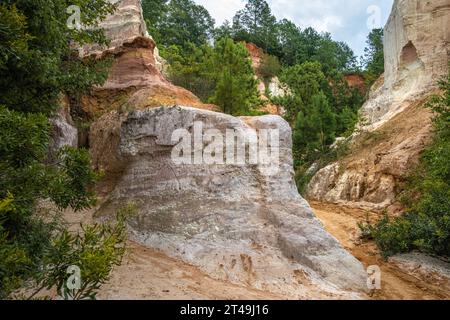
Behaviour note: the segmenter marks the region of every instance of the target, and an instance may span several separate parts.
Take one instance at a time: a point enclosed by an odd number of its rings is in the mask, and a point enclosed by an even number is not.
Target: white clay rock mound
[[[103,204],[96,214],[96,218],[112,218],[120,207],[130,202],[137,204],[138,212],[130,223],[130,230],[135,241],[142,245],[152,248],[197,267],[211,278],[255,289],[298,298],[360,298],[365,296],[367,275],[361,263],[343,249],[336,239],[326,232],[306,201],[300,196],[295,185],[292,154],[292,133],[288,123],[278,116],[251,117],[239,118],[211,111],[216,107],[201,104],[193,94],[168,82],[158,69],[156,45],[147,33],[139,0],[118,1],[118,11],[101,24],[112,41],[109,48],[83,48],[79,53],[99,57],[113,56],[115,61],[108,80],[103,87],[94,89],[91,97],[85,97],[83,108],[94,119],[90,131],[89,143],[94,168],[105,171],[106,177],[100,191],[105,196]],[[241,165],[181,164],[173,160],[172,151],[176,144],[172,139],[173,131],[183,128],[192,133],[195,121],[203,123],[203,130],[214,129],[225,135],[227,130],[245,131],[249,129],[262,130],[278,129],[280,139],[278,163],[261,166],[247,162]],[[276,169],[276,174],[267,175],[269,169]]]
[[[344,250],[336,240],[327,233],[306,202],[298,194],[293,178],[291,130],[287,122],[277,116],[267,116],[252,118],[237,118],[219,113],[186,107],[161,108],[132,112],[127,115],[108,115],[94,124],[92,139],[94,162],[107,170],[110,156],[97,159],[95,155],[114,154],[117,172],[122,172],[117,179],[113,190],[99,211],[97,217],[113,216],[119,206],[132,201],[138,206],[138,214],[130,224],[134,240],[147,246],[158,249],[170,256],[179,258],[198,267],[212,277],[273,292],[285,294],[295,294],[300,297],[320,297],[331,296],[353,298],[365,290],[367,275],[360,262]],[[174,130],[182,128],[192,131],[195,121],[202,121],[205,130],[212,128],[220,130],[225,135],[226,130],[265,129],[280,129],[280,155],[279,172],[275,175],[265,175],[264,168],[248,164],[240,166],[220,165],[187,165],[174,163],[171,156],[174,145],[170,137]],[[115,145],[111,145],[105,137],[105,131],[95,126],[116,128],[109,134],[120,137]],[[101,130],[104,134],[96,136]]]

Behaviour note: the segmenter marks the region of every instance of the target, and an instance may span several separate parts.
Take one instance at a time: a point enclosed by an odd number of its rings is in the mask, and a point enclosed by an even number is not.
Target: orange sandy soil
[[[169,257],[158,251],[144,247],[134,242],[129,242],[129,247],[122,264],[114,270],[110,282],[101,288],[98,299],[148,299],[152,300],[165,299],[211,299],[230,300],[241,299],[245,300],[260,299],[272,300],[293,298],[213,279],[197,268],[182,261]],[[371,293],[371,299],[450,299],[450,293],[444,291],[439,287],[409,275],[382,259],[377,248],[373,242],[362,242],[359,238],[358,222],[366,219],[367,211],[316,202],[311,203],[317,216],[323,223],[326,229],[341,242],[343,246],[366,266],[375,265],[380,266],[382,273],[382,289]],[[65,216],[74,229],[81,223],[92,223],[92,211],[83,214],[69,214]]]
[[[374,291],[371,295],[372,299],[389,300],[394,299],[409,300],[450,299],[450,293],[437,286],[405,273],[402,270],[387,262],[382,258],[377,247],[374,242],[364,242],[359,239],[360,232],[358,226],[358,222],[365,221],[368,213],[370,217],[378,215],[363,210],[344,207],[340,205],[326,204],[318,202],[310,202],[317,216],[323,223],[328,232],[338,239],[342,245],[367,267],[371,265],[378,265],[382,273],[382,283],[381,290]]]

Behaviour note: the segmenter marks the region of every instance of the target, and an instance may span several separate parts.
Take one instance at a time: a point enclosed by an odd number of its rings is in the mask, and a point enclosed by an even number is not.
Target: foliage
[[[164,21],[166,13],[168,9],[168,4],[169,0],[142,0],[141,3],[144,19],[146,22],[149,32],[153,38],[158,44],[162,42],[163,35],[160,30],[160,24]]]
[[[55,241],[68,232],[62,226],[60,216],[41,216],[37,211],[38,202],[45,199],[61,209],[71,208],[77,211],[91,207],[95,202],[95,196],[91,190],[98,177],[90,168],[88,152],[82,149],[63,148],[55,158],[47,156],[51,127],[48,119],[56,112],[61,94],[78,95],[89,90],[93,85],[102,84],[106,79],[108,62],[100,62],[88,58],[80,60],[72,48],[72,44],[107,43],[102,30],[97,28],[99,22],[115,10],[115,6],[105,0],[47,0],[4,0],[0,6],[0,236],[0,299],[10,297],[11,293],[29,281],[41,277],[44,269],[49,268],[48,253]],[[80,7],[83,29],[68,28],[66,9],[72,4]],[[109,250],[102,237],[107,232],[102,229],[88,229],[92,239],[91,245]],[[90,252],[89,259],[101,259],[107,255],[101,251]],[[103,283],[105,274],[96,273],[90,278]],[[102,269],[114,264],[114,259],[104,259]],[[52,260],[51,265],[65,262]],[[75,246],[81,241],[66,243]]]
[[[223,38],[216,43],[210,62],[210,72],[209,76],[215,81],[216,85],[214,93],[210,100],[213,104],[219,105],[223,112],[234,115],[246,115],[251,114],[251,108],[259,103],[257,84],[248,51],[242,43],[236,43],[231,39],[227,38]]]
[[[326,84],[326,78],[323,72],[320,63],[316,62],[305,62],[304,64],[292,66],[284,69],[279,79],[288,86],[292,92],[300,97],[305,104],[311,103],[312,97],[320,92]]]
[[[187,48],[191,43],[198,47],[206,44],[213,38],[214,32],[214,21],[207,10],[203,6],[195,4],[193,0],[172,0],[168,1],[158,0],[144,0],[143,9],[145,19],[149,22],[150,30],[158,44],[163,47],[168,47],[172,45],[178,46],[182,48]],[[156,11],[152,11],[155,7]]]
[[[322,93],[319,93],[312,96],[311,102],[306,107],[304,112],[300,111],[297,116],[294,127],[293,138],[294,150],[299,153],[298,159],[302,162],[313,160],[316,153],[323,153],[327,151],[328,146],[332,144],[335,138],[336,122],[335,114],[333,112],[327,100],[326,96]]]
[[[215,29],[214,32],[214,40],[217,41],[223,38],[233,38],[233,29],[229,21],[227,20],[225,20],[223,24]]]
[[[235,40],[240,41],[250,42],[255,44],[270,54],[276,54],[278,50],[277,31],[277,21],[270,8],[267,2],[263,0],[248,0],[244,9],[237,12],[233,19],[233,32]]]
[[[285,19],[279,22],[278,31],[281,50],[280,59],[285,66],[291,66],[304,63],[308,61],[312,61],[319,62],[323,68],[322,71],[328,76],[335,74],[337,72],[353,72],[358,70],[356,59],[352,50],[345,43],[333,41],[329,33],[320,34],[311,27],[302,30],[289,20]]]
[[[440,83],[441,88],[444,92],[444,96],[435,96],[428,105],[436,114],[434,121],[434,137],[431,144],[422,155],[420,164],[411,173],[406,179],[400,198],[407,209],[403,216],[391,219],[386,216],[382,221],[372,228],[372,235],[385,256],[389,256],[398,253],[407,252],[415,249],[428,253],[450,257],[450,128],[450,73],[448,78]]]
[[[5,283],[8,287],[0,286],[0,296],[4,297],[12,285],[10,280],[12,273],[15,285],[19,285],[21,277],[25,279],[32,275],[36,275],[40,268],[43,253],[51,238],[52,224],[47,224],[40,218],[34,215],[35,206],[38,199],[50,199],[61,208],[71,207],[78,210],[90,207],[95,201],[94,195],[89,191],[98,176],[90,170],[87,151],[68,148],[62,150],[58,158],[58,163],[50,166],[43,163],[47,155],[47,149],[50,128],[46,117],[40,114],[25,114],[2,107],[0,111],[0,168],[1,172],[0,187],[0,196],[2,200],[0,226],[0,235],[2,246],[0,250],[11,256],[0,263],[0,269],[4,270],[0,275],[6,279],[0,283]],[[1,265],[12,259],[16,262],[15,267],[8,265]],[[15,255],[21,258],[16,260]]]
[[[213,49],[209,46],[205,45],[198,48],[191,43],[186,49],[182,49],[181,47],[174,45],[162,50],[161,53],[169,63],[168,73],[170,81],[174,84],[185,88],[197,95],[202,101],[207,102],[213,94],[215,86],[215,81],[208,76],[210,72],[208,69],[210,66],[207,61],[211,57]]]
[[[4,0],[1,6],[1,14],[11,18],[5,19],[0,19],[0,52],[9,52],[9,54],[0,54],[0,104],[12,109],[29,112],[42,112],[48,114],[55,110],[57,98],[61,92],[73,93],[88,90],[91,86],[103,83],[106,77],[105,64],[97,64],[93,59],[80,60],[75,57],[70,46],[71,42],[77,42],[83,44],[91,42],[106,43],[106,39],[100,30],[91,29],[98,24],[98,20],[114,10],[114,6],[107,1],[81,0],[76,1],[62,0],[55,0],[43,2],[39,0]],[[74,4],[79,6],[82,14],[81,18],[86,30],[70,29],[67,25],[68,16],[65,9]],[[15,39],[15,45],[10,49],[11,39]]]
[[[383,41],[384,33],[383,29],[373,29],[370,33],[367,39],[367,46],[365,49],[365,53],[362,59],[362,63],[366,69],[366,76],[371,84],[377,80],[380,75],[384,72],[384,48]]]
[[[345,106],[340,114],[338,114],[337,128],[337,132],[342,134],[344,137],[348,137],[353,133],[356,126],[359,120],[358,114],[353,110],[349,107]]]
[[[272,96],[271,100],[274,104],[282,107],[285,111],[284,117],[288,122],[292,124],[295,120],[296,117],[299,112],[305,109],[305,105],[300,95],[296,94],[287,94],[283,96],[273,97]]]
[[[4,66],[4,65],[10,56],[17,56],[20,52],[24,52],[28,50],[28,42],[32,39],[31,35],[27,33],[27,25],[26,18],[22,13],[18,11],[15,5],[9,7],[5,4],[0,4],[0,18],[1,16],[0,25],[0,71]]]
[[[66,299],[77,300],[96,299],[97,290],[108,280],[113,267],[119,265],[125,252],[125,244],[127,237],[126,221],[135,213],[135,206],[130,204],[119,211],[115,223],[97,224],[85,226],[80,226],[82,230],[77,233],[71,233],[65,228],[53,238],[49,247],[45,252],[44,261],[45,268],[37,279],[35,285],[38,289],[33,293],[32,298],[43,289],[49,290],[57,287],[58,295]],[[68,270],[75,265],[80,271],[80,288],[71,288],[67,286],[68,276]]]
[[[261,61],[261,63],[257,71],[258,75],[259,75],[264,78],[270,79],[276,76],[278,76],[281,70],[281,66],[279,61],[277,57],[275,56],[270,55],[266,54],[263,54]]]
[[[223,112],[235,115],[250,115],[252,112],[252,108],[260,103],[258,96],[257,85],[249,54],[245,46],[241,43],[236,43],[229,38],[222,38],[215,42],[214,48],[207,45],[196,47],[192,44],[186,49],[173,45],[167,49],[163,50],[163,54],[171,64],[168,70],[170,80],[174,83],[190,90],[200,97],[202,101],[216,104],[221,108]]]
[[[289,87],[291,93],[283,97],[272,98],[273,102],[283,107],[286,112],[285,117],[293,125],[294,161],[296,172],[296,180],[300,191],[302,192],[316,171],[329,163],[338,159],[344,155],[340,145],[336,147],[331,147],[337,136],[350,136],[358,121],[358,111],[363,102],[363,98],[357,89],[350,89],[342,75],[337,74],[332,77],[327,77],[323,72],[323,67],[317,62],[306,62],[302,64],[285,68],[280,76],[280,80]],[[314,165],[317,170],[309,170]]]
[[[288,66],[292,66],[306,61],[303,58],[303,52],[302,48],[303,44],[301,29],[292,22],[286,19],[284,19],[278,23],[278,34],[281,50],[280,55],[280,59],[283,65]]]

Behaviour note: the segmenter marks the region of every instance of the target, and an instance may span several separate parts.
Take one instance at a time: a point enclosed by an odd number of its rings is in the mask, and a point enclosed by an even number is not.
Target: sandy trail
[[[103,299],[134,299],[157,300],[165,299],[174,300],[205,300],[272,300],[287,299],[282,296],[213,279],[195,267],[176,259],[171,258],[164,254],[155,250],[143,247],[131,241],[123,263],[115,270],[109,283],[102,288],[98,298]]]
[[[148,300],[169,299],[179,299],[239,300],[264,300],[295,299],[295,297],[284,296],[222,281],[213,279],[196,267],[152,249],[144,247],[134,242],[129,242],[129,247],[122,264],[114,270],[110,282],[102,287],[98,295],[98,299],[144,299]],[[363,242],[359,240],[359,230],[357,223],[365,219],[367,212],[359,209],[353,209],[335,205],[312,202],[311,204],[318,218],[323,222],[326,229],[339,240],[342,245],[366,266],[373,265],[380,266],[382,273],[382,289],[371,294],[372,299],[450,299],[450,294],[437,286],[407,274],[398,268],[382,259],[376,246],[373,242]],[[87,223],[92,223],[92,212],[74,213],[65,216],[69,223],[75,230],[80,222]]]
[[[98,299],[107,300],[235,300],[274,300],[287,299],[287,297],[242,286],[223,281],[213,279],[196,267],[177,259],[172,258],[159,251],[145,247],[129,240],[127,249],[121,265],[113,270],[110,281],[99,290]],[[66,211],[64,217],[72,231],[80,230],[80,224],[91,224],[95,222],[93,215],[97,208],[80,212]]]
[[[382,288],[372,293],[372,299],[400,299],[404,300],[431,299],[450,299],[450,293],[445,291],[440,287],[424,281],[408,274],[391,264],[387,262],[381,257],[377,248],[374,242],[362,242],[359,238],[359,230],[357,223],[366,219],[367,212],[363,210],[348,208],[341,206],[316,202],[310,202],[317,216],[324,224],[327,231],[337,238],[343,246],[367,267],[371,265],[378,265],[382,272]],[[375,213],[367,213],[370,215],[378,215]]]

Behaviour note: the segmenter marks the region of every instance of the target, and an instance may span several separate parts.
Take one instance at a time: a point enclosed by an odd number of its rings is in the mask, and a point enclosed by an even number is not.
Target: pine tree
[[[309,105],[313,96],[317,94],[327,85],[325,76],[322,71],[322,66],[317,62],[308,62],[284,69],[279,79],[289,87],[293,94],[298,95],[305,105]],[[292,112],[288,110],[288,113],[292,114]]]
[[[270,8],[267,2],[263,0],[248,0],[248,1],[244,9],[237,12],[233,20],[233,28],[235,31],[236,40],[241,40],[254,43],[270,54],[275,54],[279,53],[279,49],[277,35],[277,22],[275,17],[272,13]]]
[[[367,39],[367,46],[365,49],[365,53],[362,61],[366,68],[367,75],[370,82],[375,81],[384,71],[384,46],[383,42],[384,34],[384,29],[373,29],[370,33]]]
[[[299,113],[296,118],[293,137],[294,141],[294,151],[299,155],[304,162],[312,161],[317,154],[326,152],[329,145],[333,143],[335,137],[336,127],[336,118],[324,94],[321,92],[312,97],[310,104],[306,106],[305,110]]]
[[[216,87],[211,102],[220,106],[223,112],[234,115],[247,115],[252,112],[252,107],[259,102],[256,79],[246,47],[240,43],[235,43],[231,38],[223,38],[217,42],[211,60],[211,73],[208,75],[216,81]]]

